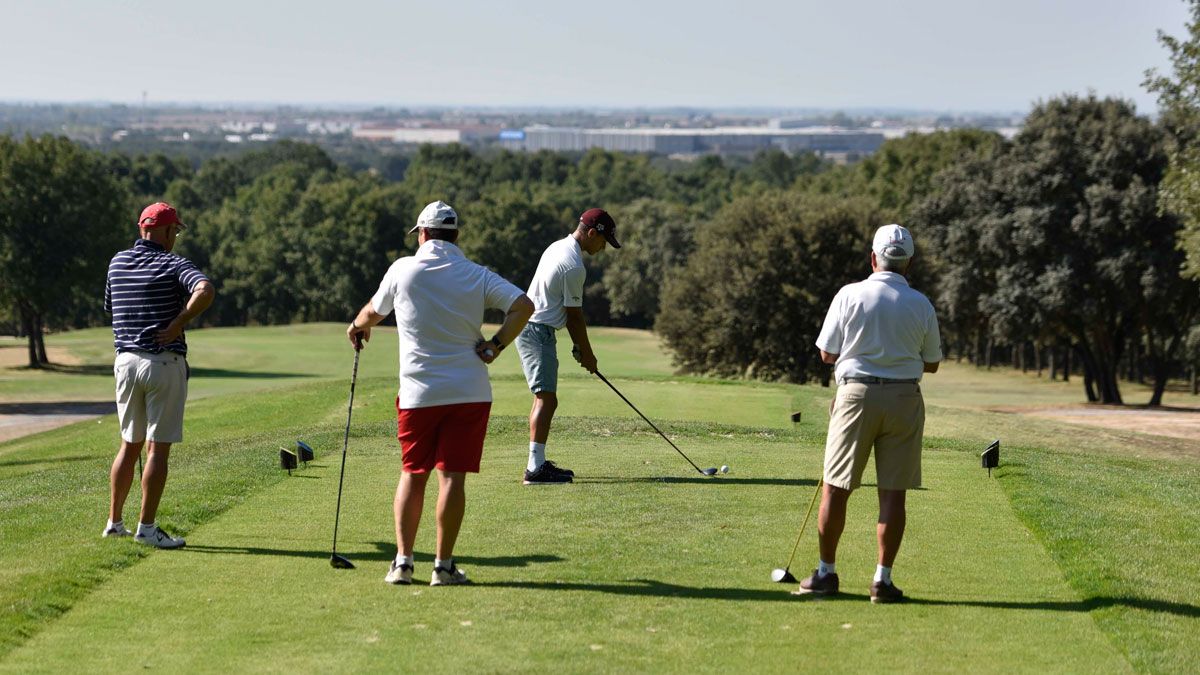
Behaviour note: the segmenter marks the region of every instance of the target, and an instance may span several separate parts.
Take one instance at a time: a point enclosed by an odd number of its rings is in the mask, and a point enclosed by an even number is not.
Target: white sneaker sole
[[[164,545],[148,538],[139,538],[135,536],[134,541],[140,544],[163,550],[171,550],[186,547],[186,541],[181,540],[176,544],[170,544]]]

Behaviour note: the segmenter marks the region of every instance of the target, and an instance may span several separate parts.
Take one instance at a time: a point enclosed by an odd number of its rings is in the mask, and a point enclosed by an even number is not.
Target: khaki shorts
[[[117,355],[114,365],[114,374],[116,381],[116,399],[122,439],[133,444],[147,440],[164,443],[182,442],[184,407],[187,395],[187,366],[184,356],[170,352],[155,354],[144,352],[124,352]]]
[[[919,384],[911,383],[869,384],[847,383],[838,387],[836,395],[830,406],[830,420],[826,444],[824,482],[848,490],[858,489],[867,462],[874,447],[878,488],[892,490],[905,490],[921,487],[921,451],[925,411]]]

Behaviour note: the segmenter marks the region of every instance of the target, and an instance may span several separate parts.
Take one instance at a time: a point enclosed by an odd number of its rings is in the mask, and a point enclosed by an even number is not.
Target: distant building
[[[498,136],[500,146],[515,150],[583,151],[594,147],[611,151],[652,153],[672,155],[719,154],[751,154],[762,150],[774,148],[790,153],[811,151],[820,154],[871,154],[884,142],[884,134],[873,131],[850,130],[827,127],[783,128],[753,127],[724,127],[697,129],[677,128],[592,129],[569,127],[554,127],[538,125],[518,130],[506,130]]]
[[[478,130],[459,128],[394,127],[359,127],[352,130],[352,136],[357,139],[412,144],[441,144],[468,143],[479,139],[482,135]],[[488,135],[495,133],[494,127],[487,130]]]

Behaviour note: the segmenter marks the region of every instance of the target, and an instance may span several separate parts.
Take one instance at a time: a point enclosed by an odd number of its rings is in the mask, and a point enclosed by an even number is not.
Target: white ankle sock
[[[123,520],[119,520],[115,521],[109,519],[106,528],[108,531],[118,526],[123,526]]]
[[[145,536],[148,535],[153,534],[157,527],[156,522],[148,524],[139,522],[137,534]]]
[[[892,568],[878,565],[874,577],[874,582],[881,582],[889,585],[892,583],[891,576]]]
[[[545,444],[531,441],[529,445],[529,456],[527,466],[527,471],[536,471],[545,461]]]
[[[406,565],[413,566],[414,561],[413,557],[409,556],[403,556],[398,553],[395,557],[395,564],[398,566],[402,565]]]
[[[823,561],[819,561],[818,574],[820,576],[824,576],[836,573],[836,567],[835,563],[827,563]]]
[[[447,570],[450,570],[453,564],[453,560],[443,560],[435,558],[434,565],[435,569],[440,568]]]

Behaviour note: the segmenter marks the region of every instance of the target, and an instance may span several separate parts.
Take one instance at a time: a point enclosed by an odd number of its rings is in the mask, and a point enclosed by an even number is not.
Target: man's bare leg
[[[437,532],[436,557],[440,560],[451,560],[454,548],[465,513],[465,472],[451,472],[441,471],[439,475],[439,496],[437,510]]]
[[[426,487],[429,473],[418,474],[403,472],[399,481],[394,501],[395,530],[399,555],[412,557],[417,533],[422,515]]]
[[[109,519],[114,523],[122,521],[123,508],[131,488],[137,461],[145,442],[132,443],[122,440],[110,471],[110,512]]]
[[[818,528],[820,557],[823,562],[831,564],[836,563],[836,555],[839,542],[844,529],[847,511],[847,506],[851,491],[827,484],[824,484],[818,523]]]
[[[153,441],[148,442],[148,453],[142,477],[142,499],[140,515],[140,522],[148,524],[154,523],[161,498],[167,481],[170,449],[172,444]]]
[[[884,567],[891,568],[900,548],[906,525],[906,490],[891,490],[879,489],[879,517],[877,525],[878,557],[878,564]]]
[[[543,391],[535,394],[529,420],[530,436],[530,441],[543,444],[547,442],[553,417],[558,405],[556,393]]]

